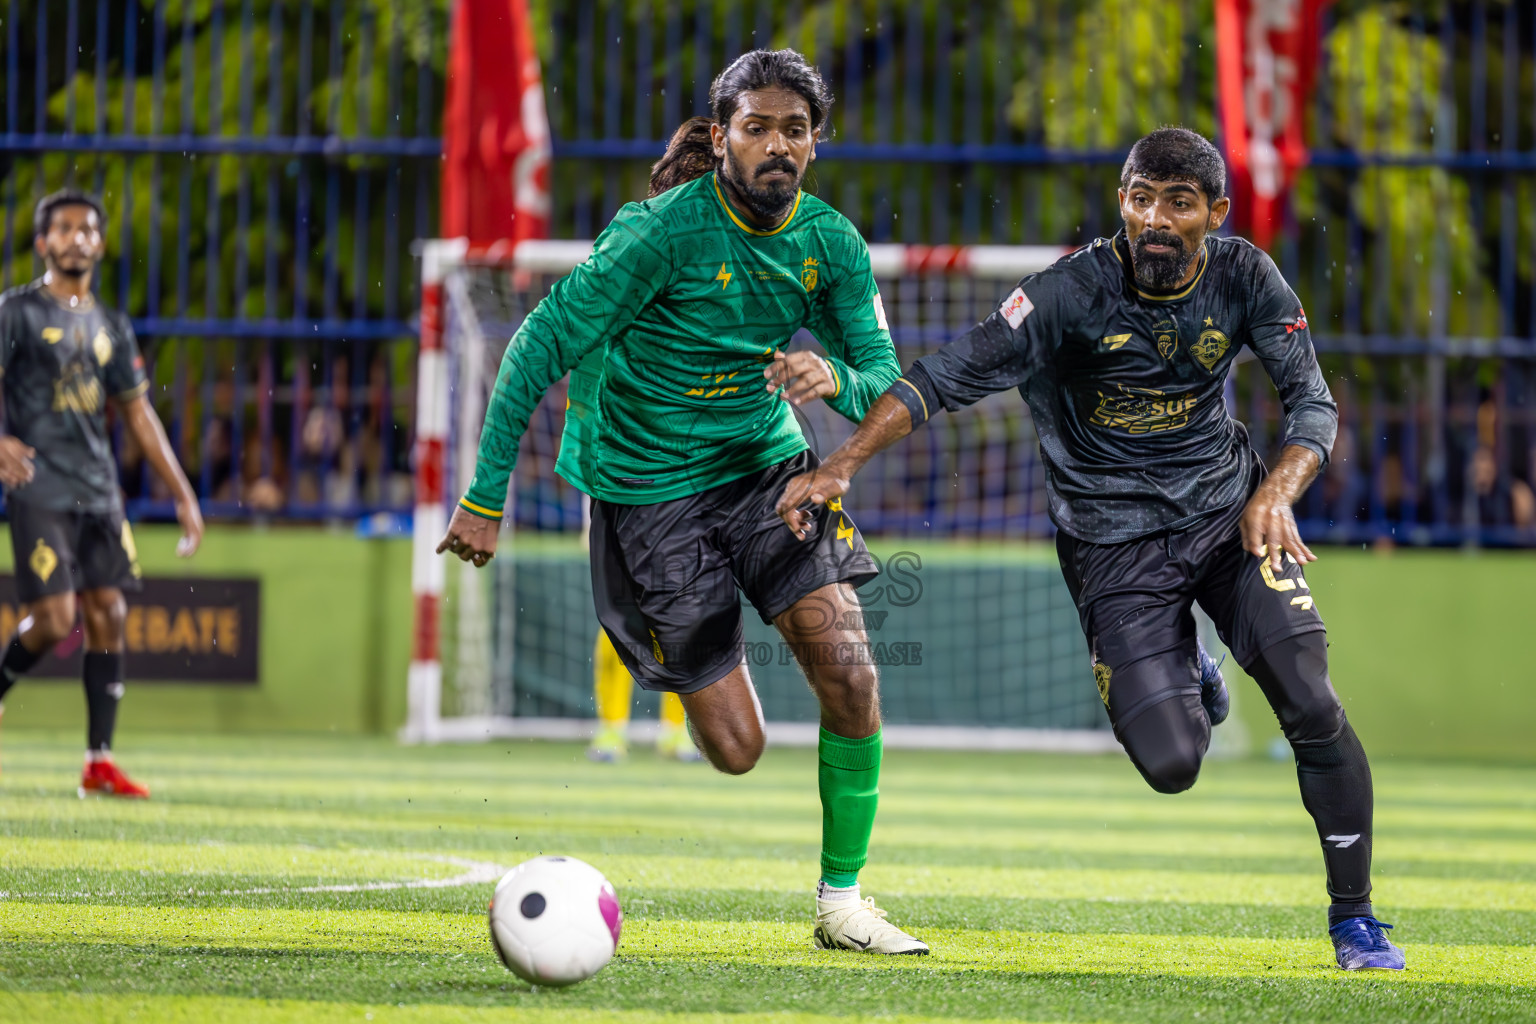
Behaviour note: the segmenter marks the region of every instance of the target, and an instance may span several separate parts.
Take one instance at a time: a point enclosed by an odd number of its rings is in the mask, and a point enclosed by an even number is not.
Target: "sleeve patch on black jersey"
[[[1022,324],[1024,320],[1034,309],[1034,305],[1020,287],[1016,287],[1004,301],[1000,307],[999,311],[1011,328],[1017,330]]]

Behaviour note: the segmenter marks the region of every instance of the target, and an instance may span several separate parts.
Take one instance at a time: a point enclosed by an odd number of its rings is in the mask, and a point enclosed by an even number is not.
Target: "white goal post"
[[[588,660],[595,614],[564,603],[557,614],[582,621],[553,625],[546,608],[543,628],[519,619],[532,609],[518,609],[516,530],[504,528],[497,559],[481,571],[435,552],[454,504],[473,472],[477,440],[500,356],[514,326],[556,280],[589,256],[591,241],[540,241],[472,247],[462,238],[420,242],[422,288],[415,457],[416,503],[413,531],[414,636],[408,680],[407,718],[399,738],[410,743],[466,742],[502,738],[582,739],[591,734],[594,719],[577,717],[569,704],[554,718],[518,695],[522,677],[538,675],[538,666],[514,662],[535,627],[548,631],[539,641],[566,649],[570,659]],[[1055,246],[944,246],[871,244],[871,268],[884,287],[912,280],[974,278],[982,283],[972,291],[1000,298],[1012,283],[1055,262],[1068,250]],[[936,724],[888,724],[884,736],[891,747],[1102,752],[1120,749],[1109,730],[1099,727],[1035,728]],[[817,732],[814,723],[768,722],[769,743],[788,746],[815,745]],[[634,741],[648,738],[654,725],[636,720],[630,734]],[[505,524],[517,522],[516,487],[506,503]],[[486,295],[494,289],[500,308],[487,311]],[[539,439],[542,452],[559,442],[557,436]]]

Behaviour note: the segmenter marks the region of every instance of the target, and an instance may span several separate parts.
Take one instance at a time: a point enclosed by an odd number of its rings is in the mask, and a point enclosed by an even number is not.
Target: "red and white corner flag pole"
[[[443,681],[440,644],[445,565],[435,551],[457,494],[449,493],[446,457],[452,399],[444,342],[444,277],[453,266],[462,263],[469,252],[510,247],[523,240],[547,237],[550,211],[550,137],[539,65],[525,0],[457,0],[451,34],[443,136],[440,239],[424,245],[417,404],[412,584],[415,603],[412,658],[409,671],[406,740],[425,743],[437,739]],[[463,488],[468,480],[453,480],[452,487]],[[459,442],[473,446],[472,437]]]

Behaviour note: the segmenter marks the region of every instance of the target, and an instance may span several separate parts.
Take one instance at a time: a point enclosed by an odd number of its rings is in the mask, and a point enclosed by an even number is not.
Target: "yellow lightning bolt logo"
[[[854,527],[847,522],[846,518],[839,516],[839,525],[836,534],[837,540],[842,540],[846,542],[851,551],[853,548],[852,539],[855,532]]]
[[[722,263],[720,270],[715,279],[722,282],[722,290],[729,284],[733,274],[726,269],[726,265]]]

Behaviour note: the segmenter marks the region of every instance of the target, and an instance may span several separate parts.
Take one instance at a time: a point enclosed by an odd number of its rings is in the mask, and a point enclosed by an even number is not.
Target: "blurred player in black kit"
[[[105,414],[107,399],[114,400],[125,425],[173,496],[183,535],[176,550],[186,558],[200,545],[204,526],[196,498],[148,398],[143,362],[128,317],[98,304],[91,290],[92,275],[104,251],[105,213],[98,198],[68,188],[41,199],[34,214],[35,246],[47,269],[42,279],[0,295],[0,366],[5,418],[0,440],[0,481],[5,487],[19,599],[29,610],[0,660],[0,697],[74,628],[78,606],[84,617],[85,649],[83,674],[88,714],[88,745],[79,793],[147,798],[150,790],[128,778],[115,764],[110,753],[118,702],[124,693],[125,591],[140,589],[140,572],[131,530],[125,519]]]
[[[807,508],[841,497],[864,462],[942,409],[953,410],[1000,391],[1018,387],[1031,408],[1043,455],[1060,562],[1092,653],[1094,676],[1116,735],[1149,785],[1161,793],[1179,793],[1195,783],[1216,716],[1202,705],[1193,601],[1210,614],[1237,661],[1258,681],[1294,750],[1303,802],[1316,825],[1327,869],[1329,931],[1340,967],[1402,969],[1403,953],[1388,941],[1369,903],[1373,802],[1370,766],[1329,680],[1324,626],[1300,567],[1316,558],[1300,538],[1291,507],[1323,467],[1335,438],[1338,413],[1318,367],[1303,308],[1268,256],[1242,238],[1213,236],[1229,212],[1223,159],[1209,140],[1182,128],[1163,128],[1137,141],[1124,165],[1118,194],[1125,228],[1024,279],[988,319],[937,352],[917,360],[872,407],[853,436],[818,468],[789,481],[778,510],[797,535],[808,520]],[[1232,361],[1246,343],[1277,386],[1285,414],[1284,445],[1274,468],[1267,471],[1222,399]]]

